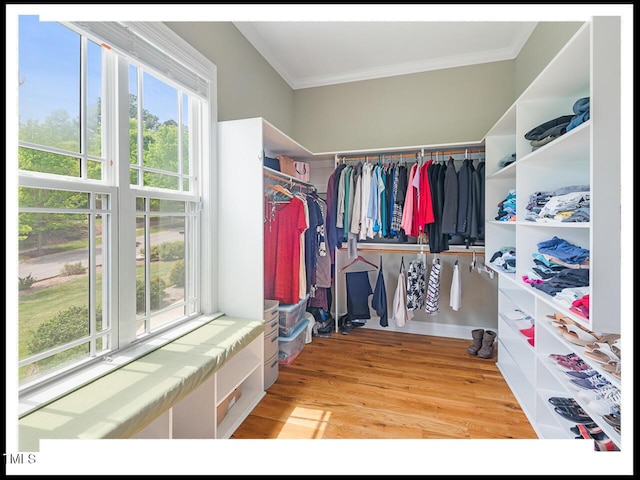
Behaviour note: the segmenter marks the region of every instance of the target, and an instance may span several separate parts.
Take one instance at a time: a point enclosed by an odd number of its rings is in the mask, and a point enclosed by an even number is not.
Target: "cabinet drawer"
[[[276,315],[269,319],[265,318],[265,332],[264,330],[265,337],[267,336],[271,336],[271,334],[279,332],[279,317],[277,312],[276,310]]]
[[[278,351],[278,330],[276,327],[269,335],[264,337],[264,358],[267,359],[272,357],[270,356],[276,355]],[[277,326],[277,319],[276,324]]]
[[[278,377],[279,371],[279,367],[278,356],[277,352],[264,363],[264,389],[266,390],[275,383]]]

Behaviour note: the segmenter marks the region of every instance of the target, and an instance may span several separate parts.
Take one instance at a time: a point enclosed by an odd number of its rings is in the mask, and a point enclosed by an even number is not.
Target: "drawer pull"
[[[278,362],[277,358],[273,363],[272,363],[270,368],[273,368]]]
[[[271,340],[272,343],[278,340],[278,336],[276,334]]]

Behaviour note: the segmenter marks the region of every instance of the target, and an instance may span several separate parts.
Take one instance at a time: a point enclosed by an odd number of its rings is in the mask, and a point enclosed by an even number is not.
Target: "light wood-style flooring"
[[[314,337],[290,366],[281,366],[276,383],[268,389],[266,395],[234,434],[233,439],[525,439],[538,438],[496,366],[497,350],[491,360],[469,355],[465,350],[473,341],[370,329],[359,327],[347,335],[335,333],[329,338]]]

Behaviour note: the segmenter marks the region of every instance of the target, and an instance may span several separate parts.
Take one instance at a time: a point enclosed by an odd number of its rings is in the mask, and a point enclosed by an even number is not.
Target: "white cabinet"
[[[620,388],[620,380],[603,371],[600,364],[584,356],[584,348],[566,341],[545,317],[559,312],[596,333],[620,333],[620,267],[620,144],[620,19],[615,17],[595,17],[581,28],[488,133],[485,139],[486,157],[486,252],[489,257],[504,247],[516,247],[516,273],[506,273],[498,268],[499,354],[497,364],[540,438],[572,438],[576,435],[568,429],[576,425],[557,414],[547,399],[553,396],[574,397],[589,414],[588,405],[580,401],[567,376],[550,361],[549,354],[575,353]],[[589,250],[589,280],[590,312],[588,320],[570,311],[568,305],[524,282],[523,277],[531,271],[538,243],[555,237]],[[525,220],[529,198],[534,192],[550,191],[569,185],[590,185],[590,222],[533,222]],[[572,115],[574,102],[583,97],[590,97],[590,119],[534,151],[524,134],[544,122],[563,115]],[[506,313],[515,309],[522,310],[532,317],[535,325],[535,342],[532,346],[506,317]],[[516,221],[495,221],[498,203],[505,199],[510,190],[516,191]],[[619,447],[620,435],[595,412],[593,418]],[[511,153],[516,153],[516,162],[500,169],[499,161]]]
[[[264,156],[274,158],[282,154],[299,161],[309,161],[314,155],[262,118],[218,122],[218,207],[219,277],[219,310],[230,316],[261,320],[265,321],[264,284],[264,176],[278,174],[263,166]],[[265,324],[265,356],[263,362],[266,381],[272,383],[277,375],[277,351],[274,359],[271,346],[277,343],[277,329],[271,330]],[[293,182],[299,182],[284,175],[279,175],[285,182],[288,177]]]

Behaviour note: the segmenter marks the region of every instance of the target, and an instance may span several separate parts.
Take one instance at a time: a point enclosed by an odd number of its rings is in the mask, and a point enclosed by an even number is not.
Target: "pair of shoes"
[[[534,338],[535,332],[535,324],[530,327],[526,329],[523,329],[519,330],[525,337],[530,338]]]
[[[619,451],[619,448],[615,445],[613,441],[609,439],[605,440],[598,440],[594,439],[594,451]]]
[[[492,357],[494,353],[494,342],[496,338],[496,332],[489,330],[479,329],[475,329],[471,331],[473,343],[467,349],[467,353],[471,355],[475,355],[481,358],[487,359]]]
[[[620,420],[621,422],[621,418],[620,414],[614,414],[616,413],[612,414],[603,415],[604,420],[609,424],[614,427],[620,427],[621,425]]]
[[[609,438],[602,430],[599,426],[591,427],[587,426],[593,424],[576,424],[576,426],[569,429],[578,435],[582,438],[586,439],[603,440],[608,440]]]
[[[618,379],[621,379],[621,363],[620,361],[614,362],[616,361],[611,361],[607,363],[602,365],[602,369],[607,372],[612,374],[612,375]]]
[[[577,395],[579,399],[585,402],[589,402],[595,400],[599,400],[611,395],[619,394],[619,389],[614,385],[609,383],[598,388],[588,389],[583,389],[579,391]]]
[[[610,345],[604,342],[596,342],[594,343],[585,345],[585,350],[584,355],[599,362],[599,363],[604,364],[611,362],[618,362],[620,359],[613,351]]]
[[[587,378],[576,378],[570,380],[572,386],[576,386],[580,388],[589,390],[598,389],[607,385],[612,385],[605,377],[598,373]]]
[[[570,370],[565,371],[564,373],[574,378],[578,378],[583,379],[591,377],[599,373],[597,371],[593,369],[589,369],[591,370],[576,371]]]
[[[566,359],[561,358],[556,361],[556,365],[566,370],[575,371],[582,371],[591,370],[591,366],[578,357],[574,357],[576,358]]]
[[[595,334],[595,333],[585,329],[578,325],[574,324],[566,324],[558,328],[558,329],[564,339],[572,343],[580,346],[584,346],[590,343],[597,342],[600,337]]]
[[[614,392],[613,394],[608,396],[605,398],[597,400],[593,400],[588,403],[587,407],[595,413],[600,414],[598,415],[614,414],[618,413],[620,408],[620,402],[621,398],[619,392]]]
[[[579,406],[557,406],[554,410],[560,415],[569,420],[578,424],[589,423],[594,423],[593,419]]]
[[[579,404],[576,400],[572,398],[558,397],[550,397],[548,400],[552,405],[557,406],[579,406]]]

